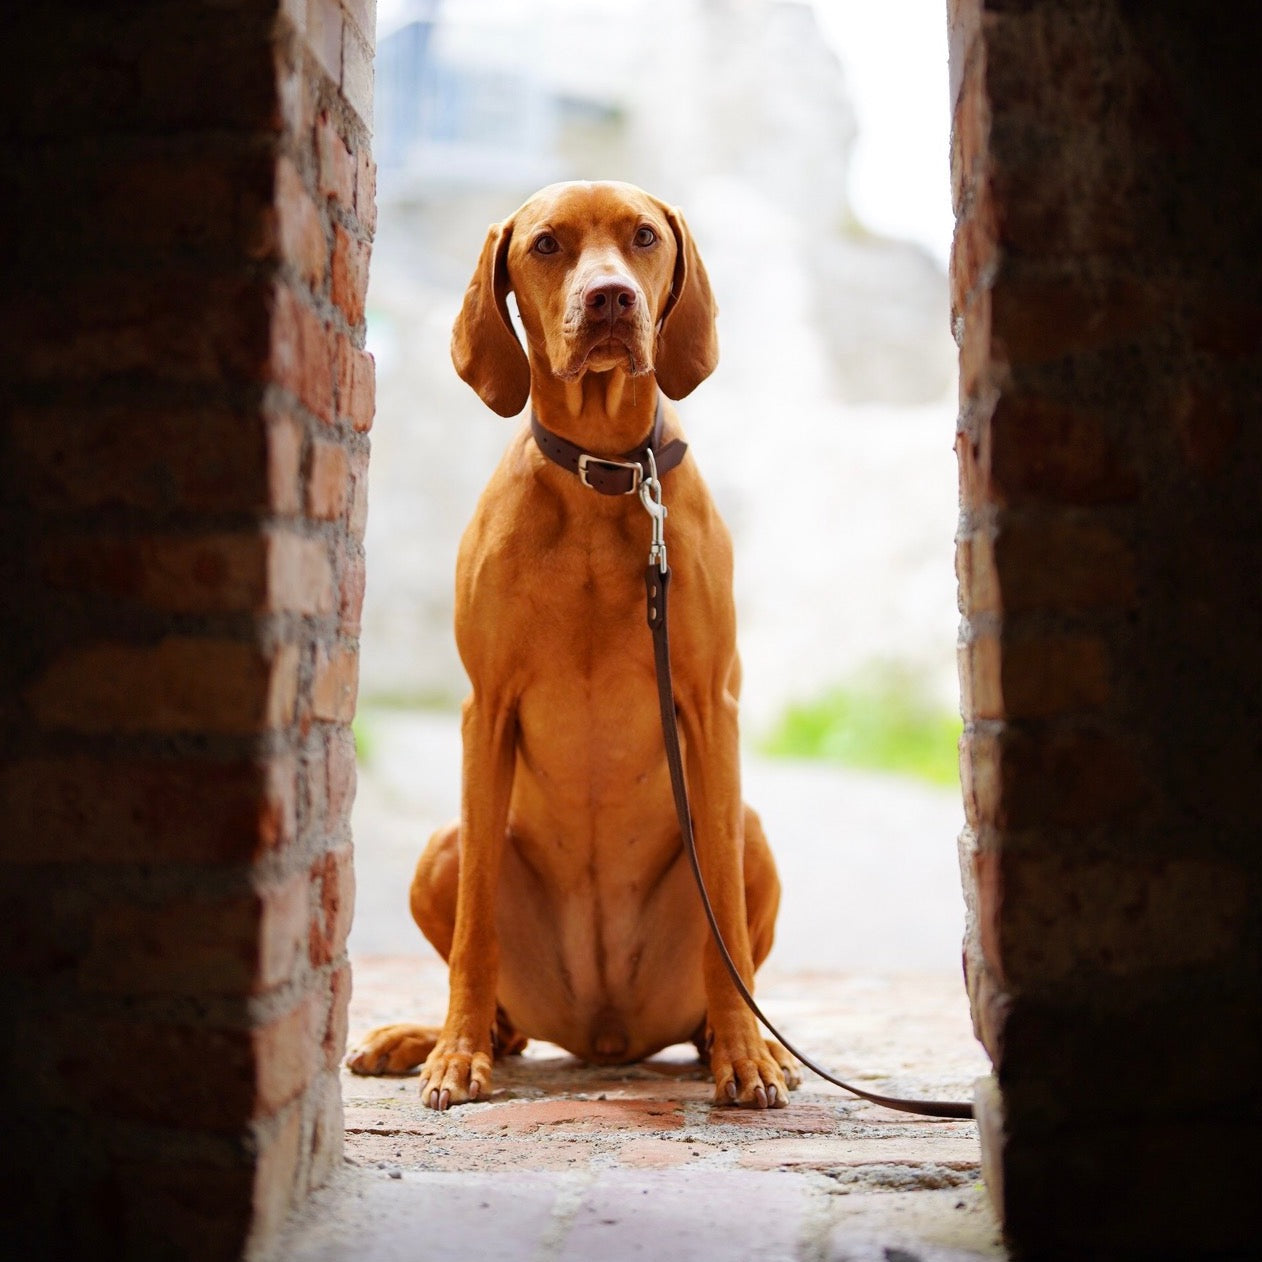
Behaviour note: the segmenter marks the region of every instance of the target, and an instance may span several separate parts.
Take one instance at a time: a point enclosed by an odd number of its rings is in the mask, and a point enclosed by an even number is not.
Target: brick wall
[[[6,283],[0,294],[0,617],[0,924],[4,925],[0,1050],[4,1056],[6,1236],[23,1256],[224,1258],[263,1253],[292,1201],[323,1179],[340,1156],[342,1125],[337,1077],[349,990],[345,943],[354,895],[348,815],[355,780],[352,736],[374,365],[364,351],[364,293],[375,204],[369,137],[373,0],[181,0],[117,6],[50,1],[9,14],[0,127],[5,133]]]
[[[976,1027],[996,1070],[978,1091],[987,1179],[1022,1257],[1226,1257],[1260,1241],[1251,1188],[1262,1132],[1259,917],[1262,757],[1262,425],[1262,93],[1254,46],[1237,23],[1242,6],[1191,6],[1164,0],[950,0],[954,194],[958,222],[952,266],[953,314],[961,356],[959,585],[963,618],[960,654],[966,729],[960,757],[968,818],[960,853],[970,910],[965,966]]]

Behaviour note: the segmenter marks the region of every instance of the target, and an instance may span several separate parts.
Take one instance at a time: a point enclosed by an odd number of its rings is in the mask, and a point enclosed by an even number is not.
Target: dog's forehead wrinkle
[[[517,221],[535,231],[545,226],[558,230],[574,225],[580,225],[588,230],[594,227],[620,227],[644,217],[659,218],[657,204],[648,194],[633,185],[613,182],[599,183],[572,182],[548,186],[526,202],[516,214]]]

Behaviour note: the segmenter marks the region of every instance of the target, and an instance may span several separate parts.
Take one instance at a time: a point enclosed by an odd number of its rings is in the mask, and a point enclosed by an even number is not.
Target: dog
[[[717,363],[716,309],[706,271],[681,213],[630,184],[578,182],[546,187],[488,233],[453,329],[452,354],[457,372],[494,411],[508,418],[532,408],[488,483],[459,547],[454,632],[473,688],[462,711],[463,766],[460,820],[434,834],[420,857],[410,891],[412,917],[450,967],[449,1009],[441,1030],[398,1023],[372,1031],[347,1063],[358,1074],[406,1073],[419,1066],[423,1103],[438,1110],[489,1096],[493,1058],[520,1051],[529,1037],[553,1042],[589,1063],[618,1064],[639,1060],[675,1043],[693,1041],[713,1073],[716,1103],[756,1108],[784,1107],[799,1075],[787,1050],[762,1036],[711,942],[676,820],[664,752],[642,578],[651,540],[651,520],[633,491],[653,441],[668,511],[672,586],[672,666],[700,863],[722,933],[747,986],[771,949],[781,888],[761,822],[741,800],[737,702],[740,686],[729,535],[680,435],[678,417],[660,398],[683,399],[711,374]],[[507,303],[514,293],[526,345],[516,336]]]

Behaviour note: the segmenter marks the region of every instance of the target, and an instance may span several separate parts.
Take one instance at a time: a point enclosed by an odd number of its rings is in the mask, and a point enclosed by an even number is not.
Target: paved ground
[[[343,1074],[347,1133],[345,1169],[294,1227],[279,1256],[299,1262],[389,1262],[396,1259],[618,1260],[643,1257],[714,1262],[783,1259],[798,1262],[953,1262],[1004,1257],[982,1186],[974,1124],[919,1119],[865,1104],[816,1079],[803,1084],[787,1109],[756,1114],[711,1105],[711,1087],[688,1047],[673,1048],[643,1065],[613,1069],[586,1067],[550,1045],[533,1045],[524,1056],[497,1065],[492,1099],[439,1115],[420,1107],[416,1079],[365,1079]],[[946,975],[906,974],[882,978],[835,974],[771,973],[761,995],[789,1035],[860,1084],[884,1090],[960,1098],[984,1069],[955,985]],[[445,971],[435,959],[368,956],[357,961],[351,1039],[372,1025],[402,1015],[437,1016],[445,1001]]]
[[[499,1064],[491,1099],[438,1115],[420,1107],[416,1079],[343,1078],[347,1131],[345,1168],[293,1227],[278,1256],[298,1262],[450,1262],[611,1262],[654,1256],[662,1262],[957,1262],[1005,1257],[980,1178],[978,1143],[973,1123],[923,1120],[867,1105],[811,1077],[785,1110],[753,1114],[710,1105],[711,1087],[688,1046],[670,1049],[646,1064],[616,1069],[588,1068],[550,1045],[532,1045],[525,1055]],[[956,960],[962,915],[953,850],[959,810],[955,797],[901,781],[746,760],[746,789],[763,813],[778,850],[785,890],[780,942],[760,980],[760,998],[791,1039],[856,1083],[895,1093],[966,1099],[987,1062],[972,1037]],[[445,970],[407,919],[402,892],[426,832],[455,811],[459,755],[450,718],[385,713],[369,716],[373,747],[356,806],[358,894],[350,1039],[376,1024],[398,1019],[440,1022],[446,1002]]]

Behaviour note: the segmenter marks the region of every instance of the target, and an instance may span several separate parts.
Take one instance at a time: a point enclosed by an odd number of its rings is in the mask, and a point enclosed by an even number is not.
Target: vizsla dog
[[[435,1110],[489,1096],[493,1056],[519,1051],[529,1037],[552,1041],[590,1063],[623,1064],[691,1039],[712,1069],[718,1103],[782,1108],[798,1077],[792,1056],[759,1033],[712,944],[682,845],[664,756],[643,582],[652,522],[634,491],[651,442],[662,474],[672,569],[672,663],[700,863],[724,937],[747,984],[772,947],[779,881],[760,821],[741,799],[737,703],[739,684],[729,535],[660,395],[679,400],[706,378],[718,362],[715,310],[707,274],[680,213],[629,184],[575,183],[547,187],[489,232],[455,325],[451,350],[458,373],[496,413],[514,417],[530,402],[535,424],[521,427],[488,484],[463,539],[457,563],[455,631],[473,691],[464,706],[461,819],[433,836],[418,862],[409,901],[419,928],[450,965],[450,1000],[442,1030],[404,1024],[375,1029],[348,1063],[358,1073],[403,1073],[421,1064],[421,1098]],[[526,345],[514,334],[506,299],[515,293]]]

